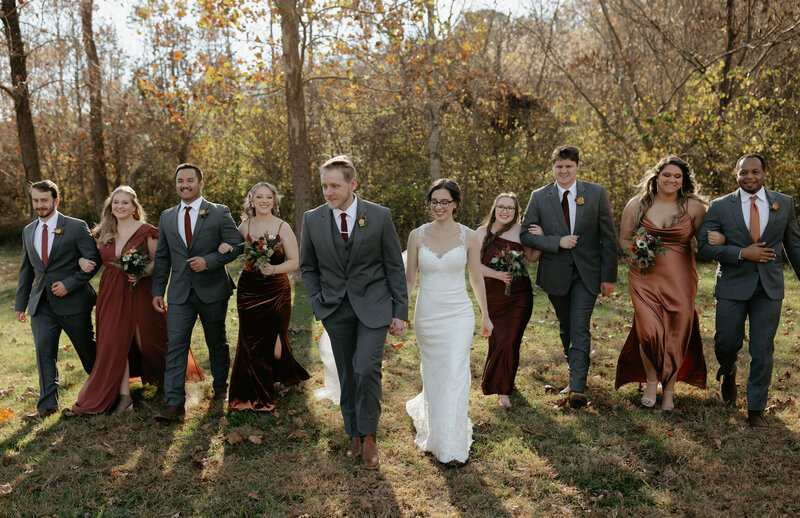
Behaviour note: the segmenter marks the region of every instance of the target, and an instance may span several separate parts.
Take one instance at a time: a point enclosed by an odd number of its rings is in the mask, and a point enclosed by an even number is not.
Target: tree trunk
[[[439,102],[436,98],[436,93],[430,82],[426,82],[426,90],[428,101],[426,105],[426,112],[428,120],[429,130],[429,173],[432,182],[441,178],[441,141],[440,126],[441,122]],[[435,17],[435,2],[428,2],[427,7],[428,66],[431,71],[434,86],[437,85],[435,58],[437,54],[436,36],[434,23]]]
[[[309,152],[303,79],[303,60],[301,56],[300,21],[296,0],[282,0],[276,2],[279,11],[281,23],[283,59],[285,71],[285,91],[288,119],[288,145],[292,181],[294,192],[294,222],[296,234],[300,236],[303,214],[312,208],[311,182]]]
[[[42,179],[37,142],[30,104],[30,97],[27,80],[27,72],[26,55],[19,23],[19,13],[15,0],[2,0],[2,10],[0,14],[9,51],[10,66],[12,87],[10,93],[14,101],[17,128],[21,155],[26,181],[35,182]]]
[[[87,58],[88,68],[87,85],[89,90],[90,104],[90,121],[91,163],[93,175],[93,192],[95,205],[99,211],[109,193],[109,188],[106,175],[102,109],[102,82],[101,67],[94,39],[92,22],[93,6],[93,0],[81,0],[80,6],[83,40]]]

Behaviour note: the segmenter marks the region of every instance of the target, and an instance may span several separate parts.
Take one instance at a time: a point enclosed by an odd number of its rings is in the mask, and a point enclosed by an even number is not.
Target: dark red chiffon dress
[[[291,314],[291,287],[288,276],[284,273],[265,276],[249,262],[245,261],[244,268],[239,279],[237,290],[237,306],[239,318],[239,332],[236,353],[231,375],[229,390],[229,410],[271,411],[276,408],[277,395],[274,384],[279,382],[287,387],[308,379],[310,374],[294,359],[288,339],[288,332]],[[270,260],[270,264],[277,265],[285,261],[284,247],[280,246]],[[281,358],[276,360],[274,353],[276,341],[279,336],[281,343]]]
[[[79,414],[96,414],[109,412],[113,409],[124,373],[127,360],[129,363],[131,379],[141,378],[142,383],[163,387],[167,338],[165,315],[157,312],[152,305],[152,277],[143,277],[132,289],[125,273],[109,262],[115,255],[115,239],[106,245],[98,244],[101,257],[106,267],[101,276],[96,306],[96,330],[97,352],[95,367],[83,386],[72,410]],[[147,251],[147,237],[158,238],[158,230],[145,222],[130,237],[123,248],[123,252],[135,248]],[[187,381],[200,381],[204,377],[190,349],[187,371]],[[138,327],[140,347],[136,345],[135,334]]]
[[[484,395],[494,394],[511,395],[519,363],[521,341],[532,312],[533,302],[533,293],[529,277],[515,279],[511,284],[510,295],[505,295],[505,283],[497,279],[484,277],[489,316],[494,326],[493,331],[488,340],[488,354],[482,377],[481,385]],[[507,248],[522,252],[523,248],[521,244],[498,237],[487,248],[482,257],[482,262],[485,266],[498,253]]]

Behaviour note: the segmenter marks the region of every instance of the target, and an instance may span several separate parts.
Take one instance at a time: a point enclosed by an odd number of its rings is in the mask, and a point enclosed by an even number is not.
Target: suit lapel
[[[563,215],[563,213],[556,183],[552,183],[547,196],[550,201],[551,209],[554,218],[559,222],[561,228],[564,233],[563,235],[570,235],[570,230]]]
[[[30,260],[43,270],[44,266],[41,259],[41,255],[37,253],[34,241],[35,231],[39,223],[38,219],[26,228],[24,237],[28,252],[28,256]]]
[[[52,262],[53,258],[56,257],[61,243],[64,239],[64,230],[65,218],[59,213],[57,218],[56,225],[54,231],[53,237],[53,241],[52,245],[48,254],[48,265]]]
[[[159,232],[165,232],[173,235],[176,242],[182,244],[185,248],[185,246],[179,232],[178,225],[178,215],[181,205],[179,204],[178,206],[168,209],[165,215],[165,229],[159,229]]]
[[[584,197],[585,193],[585,187],[583,181],[576,181],[576,200],[575,198],[576,206],[574,228],[573,234],[578,235],[582,234],[578,230],[583,218],[583,213],[582,206],[577,203],[577,199]]]
[[[332,210],[326,205],[321,211],[321,217],[322,223],[319,227],[323,233],[323,240],[326,247],[332,257],[334,257],[337,263],[344,272],[345,266],[336,250],[333,240],[333,235],[331,229]]]
[[[199,213],[197,219],[194,230],[192,233],[192,240],[191,245],[188,248],[190,252],[197,240],[196,238],[201,235],[200,233],[204,225],[204,223],[208,214],[207,214],[211,207],[210,203],[203,199],[199,209]],[[206,217],[202,216],[204,210],[206,213]]]
[[[734,220],[739,228],[740,231],[744,233],[745,236],[750,237],[750,233],[748,228],[745,223],[742,208],[742,201],[740,196],[740,192],[738,189],[731,198],[732,206],[731,204],[732,215]]]
[[[357,198],[357,208],[355,221],[351,230],[350,237],[353,240],[352,247],[347,266],[349,269],[349,267],[357,253],[361,243],[363,234],[365,233],[363,229],[359,227],[358,222],[360,215],[364,214],[366,208],[363,202],[360,198]]]
[[[777,211],[772,212],[771,208],[777,201],[773,191],[766,189],[765,190],[768,206],[768,216],[767,223],[765,227],[764,231],[760,240],[765,242],[764,236],[768,235],[768,233],[774,226],[774,224],[777,219]]]

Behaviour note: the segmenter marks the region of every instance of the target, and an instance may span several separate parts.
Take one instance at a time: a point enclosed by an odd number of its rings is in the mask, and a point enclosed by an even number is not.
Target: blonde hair
[[[263,181],[255,184],[250,190],[245,198],[243,205],[242,221],[256,216],[255,209],[253,202],[253,197],[256,190],[262,187],[266,187],[272,191],[274,200],[271,212],[272,214],[277,216],[279,211],[280,201],[284,195],[279,194],[277,189],[273,184]]]
[[[345,155],[340,155],[332,158],[327,161],[320,167],[319,172],[321,178],[328,170],[339,169],[342,173],[343,177],[346,182],[349,182],[357,176],[356,171],[351,159]]]
[[[101,214],[100,222],[95,226],[92,232],[97,236],[97,242],[107,245],[112,241],[117,232],[117,220],[112,211],[112,202],[114,197],[118,194],[123,193],[129,196],[134,207],[133,218],[144,223],[146,220],[146,214],[142,206],[139,202],[135,191],[130,187],[126,185],[121,185],[115,189],[105,200]]]

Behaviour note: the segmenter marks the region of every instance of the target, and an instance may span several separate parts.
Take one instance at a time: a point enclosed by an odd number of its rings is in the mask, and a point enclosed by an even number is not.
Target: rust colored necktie
[[[185,206],[184,226],[186,241],[187,248],[191,248],[192,234],[190,213],[191,207],[187,206],[186,208]]]
[[[572,232],[571,227],[570,215],[568,197],[569,191],[565,191],[561,203],[562,211],[564,215],[567,226],[570,233]]]
[[[48,250],[49,236],[47,224],[43,224],[41,243],[41,255],[43,264],[46,266],[48,261]]]
[[[760,218],[758,210],[756,204],[757,196],[751,196],[750,201],[751,201],[750,212],[750,234],[754,242],[758,242],[760,237]]]
[[[348,228],[346,218],[346,214],[341,212],[340,216],[341,220],[341,235],[344,241],[347,242],[349,237],[348,230]]]

